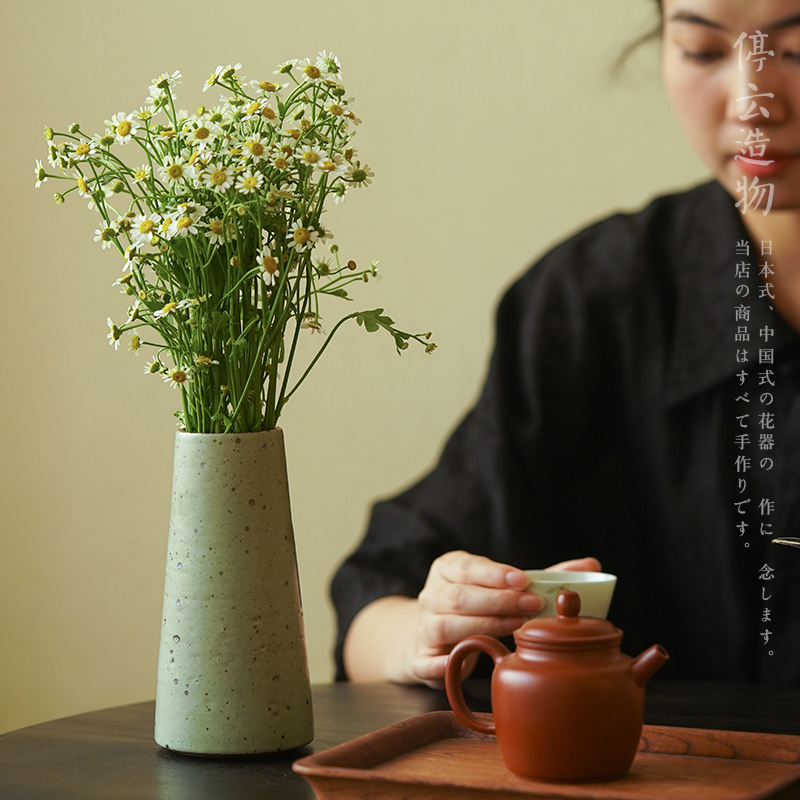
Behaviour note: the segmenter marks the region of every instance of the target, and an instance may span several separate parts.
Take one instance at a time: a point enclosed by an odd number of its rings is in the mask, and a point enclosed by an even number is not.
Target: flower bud
[[[57,205],[63,205],[65,201],[65,199],[63,195],[59,193],[54,193],[54,199]]]
[[[44,133],[45,139],[49,141],[53,140],[54,136],[54,132],[53,129],[48,126],[44,126]]]
[[[70,134],[74,134],[78,133],[80,129],[80,125],[78,123],[74,123],[70,125],[68,129]]]
[[[347,267],[351,270],[355,270],[357,267],[356,261],[350,260],[347,263]]]

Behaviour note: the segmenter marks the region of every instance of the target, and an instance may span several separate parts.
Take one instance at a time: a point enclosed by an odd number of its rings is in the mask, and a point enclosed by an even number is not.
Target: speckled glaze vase
[[[239,755],[274,752],[303,746],[313,739],[313,715],[282,430],[240,434],[199,434],[178,432],[175,443],[173,485],[157,682],[155,741],[164,748],[197,755]]]

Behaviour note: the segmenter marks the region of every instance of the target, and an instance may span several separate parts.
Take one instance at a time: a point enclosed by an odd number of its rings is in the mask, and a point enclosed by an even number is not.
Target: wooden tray
[[[645,725],[638,753],[631,769],[624,777],[612,781],[569,783],[532,780],[516,776],[504,767],[495,738],[477,734],[463,726],[451,712],[441,711],[424,714],[295,761],[292,768],[311,784],[320,800],[355,798],[413,800],[518,800],[525,797],[552,800],[565,798],[611,800],[800,800],[800,736],[748,733]]]

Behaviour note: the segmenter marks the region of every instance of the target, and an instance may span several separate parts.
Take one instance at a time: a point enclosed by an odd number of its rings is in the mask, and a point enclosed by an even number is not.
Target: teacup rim
[[[523,570],[530,580],[534,582],[551,584],[556,583],[564,583],[572,581],[576,583],[608,583],[617,580],[617,576],[611,573],[591,571],[549,571],[537,569]],[[543,577],[534,577],[534,575],[539,576]]]

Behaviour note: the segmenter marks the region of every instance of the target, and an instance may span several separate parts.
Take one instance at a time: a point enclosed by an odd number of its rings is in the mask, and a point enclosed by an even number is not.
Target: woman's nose
[[[768,55],[758,58],[746,58],[747,49],[740,63],[734,62],[730,77],[726,115],[731,122],[737,123],[740,127],[773,126],[780,124],[785,120],[789,108],[784,92],[783,77],[776,61],[778,55]]]

